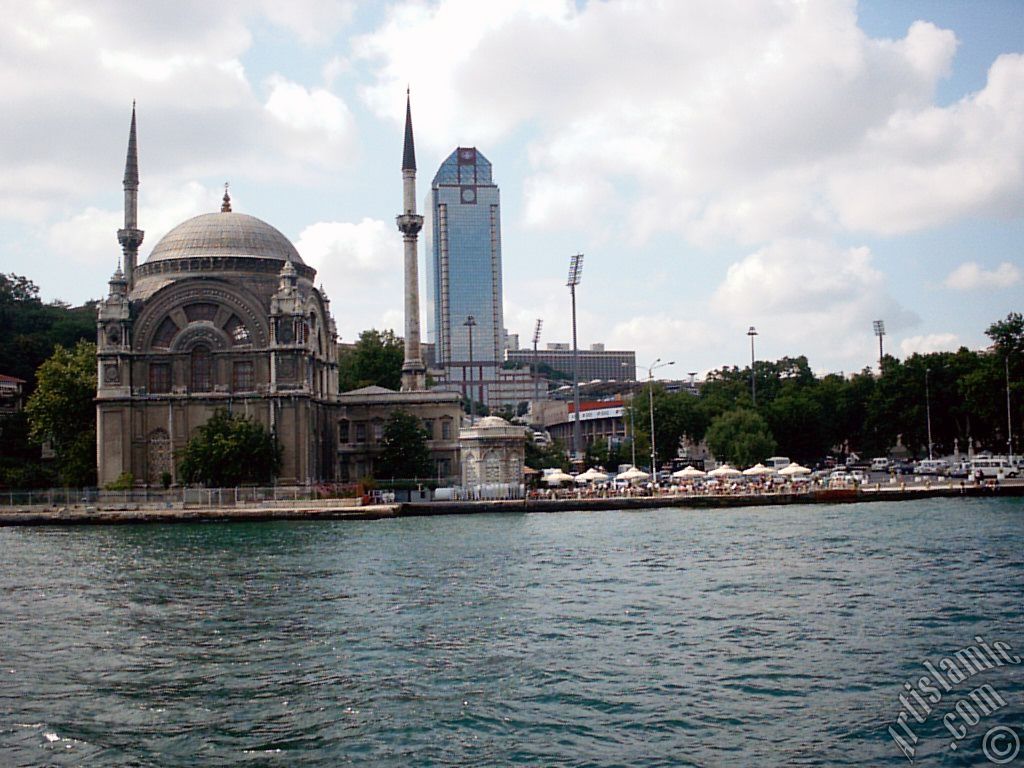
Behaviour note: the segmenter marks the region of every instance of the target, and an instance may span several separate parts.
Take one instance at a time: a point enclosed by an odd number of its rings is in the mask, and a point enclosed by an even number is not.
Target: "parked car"
[[[939,459],[927,459],[919,462],[914,469],[916,473],[922,475],[926,475],[945,476],[949,469],[947,462]]]
[[[1002,456],[993,456],[991,457],[979,457],[974,459],[971,463],[971,472],[975,477],[980,478],[1015,477],[1019,474],[1015,465],[1010,463],[1006,457]]]
[[[885,457],[877,457],[872,459],[870,466],[870,470],[873,472],[888,472],[890,469],[891,463],[889,459]]]
[[[951,466],[948,473],[951,478],[968,478],[971,474],[971,465],[969,461],[959,461]]]

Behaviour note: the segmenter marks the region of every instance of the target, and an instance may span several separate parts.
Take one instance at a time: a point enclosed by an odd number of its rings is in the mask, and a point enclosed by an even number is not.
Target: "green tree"
[[[427,443],[428,435],[419,418],[405,411],[397,410],[392,413],[384,429],[381,453],[374,462],[374,476],[378,479],[392,478],[405,479],[421,477],[430,477],[433,473],[433,465]]]
[[[240,415],[235,415],[225,410],[217,410],[206,423],[198,428],[197,432],[184,449],[179,467],[179,475],[185,483],[201,483],[211,487],[229,487],[243,484],[269,483],[281,468],[281,448],[274,437],[259,423]]]
[[[343,352],[339,357],[339,383],[340,391],[347,391],[373,385],[395,390],[401,389],[401,370],[404,359],[404,342],[391,330],[379,331],[375,329],[362,331],[353,349]]]
[[[540,469],[557,467],[567,472],[571,466],[568,458],[568,452],[565,446],[561,441],[555,440],[546,446],[538,444],[533,439],[527,439],[525,447],[525,465],[533,469]]]
[[[49,442],[55,454],[58,477],[63,484],[74,486],[87,486],[96,483],[96,414],[94,402],[96,391],[96,348],[94,343],[80,341],[72,350],[59,345],[37,371],[37,385],[26,406],[32,440],[38,443]]]
[[[776,443],[764,418],[750,409],[738,408],[716,417],[709,426],[706,437],[709,448],[719,461],[728,461],[738,466],[748,466],[763,460],[775,452]]]
[[[78,341],[95,339],[96,331],[96,314],[95,301],[74,309],[62,302],[56,301],[46,304],[40,300],[38,287],[26,277],[11,274],[0,276],[0,372],[26,380],[26,394],[31,394],[35,387],[36,370],[53,353],[57,344],[71,349]]]

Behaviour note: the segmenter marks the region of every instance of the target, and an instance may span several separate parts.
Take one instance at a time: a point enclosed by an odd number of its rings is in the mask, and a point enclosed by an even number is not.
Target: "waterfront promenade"
[[[932,483],[870,484],[857,488],[812,488],[774,492],[744,493],[735,491],[710,494],[660,492],[654,495],[606,496],[580,494],[549,498],[544,496],[509,500],[360,504],[358,499],[349,499],[264,503],[236,506],[220,506],[173,504],[122,504],[53,506],[37,505],[0,510],[0,526],[253,521],[286,520],[373,520],[393,518],[467,514],[620,510],[627,511],[663,508],[700,509],[913,500],[948,497],[992,498],[999,497],[1024,497],[1024,480],[1008,480],[997,484],[978,484],[947,481]]]

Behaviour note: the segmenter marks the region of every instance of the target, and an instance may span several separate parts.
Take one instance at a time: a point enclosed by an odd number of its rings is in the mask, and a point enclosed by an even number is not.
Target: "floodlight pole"
[[[882,351],[882,337],[886,335],[886,326],[885,321],[875,321],[870,325],[874,326],[874,335],[879,336],[879,376],[882,376],[882,361],[884,358]]]
[[[535,403],[539,403],[539,386],[540,382],[539,377],[539,368],[538,347],[543,321],[539,317],[536,321],[533,337],[533,359],[534,369],[533,373],[534,379],[534,399]]]
[[[758,334],[754,326],[750,326],[747,334],[750,338],[751,352],[751,381],[752,403],[756,409],[756,385],[755,370],[754,366],[755,362],[754,337]]]
[[[576,308],[576,300],[575,287],[580,284],[583,260],[583,253],[571,257],[567,285],[570,289],[572,310],[573,365],[574,412],[573,443],[572,449],[574,462],[580,460],[581,428],[578,364],[578,354]]]

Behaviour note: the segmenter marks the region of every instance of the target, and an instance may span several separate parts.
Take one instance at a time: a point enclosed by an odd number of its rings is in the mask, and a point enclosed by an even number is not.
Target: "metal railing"
[[[121,490],[110,490],[98,488],[56,488],[33,490],[0,490],[0,507],[72,507],[89,506],[100,507],[157,507],[161,506],[194,507],[231,507],[251,505],[267,505],[305,501],[347,500],[351,503],[360,498],[364,490],[359,484],[341,483],[316,485],[215,488],[192,487],[160,488],[136,488]]]

